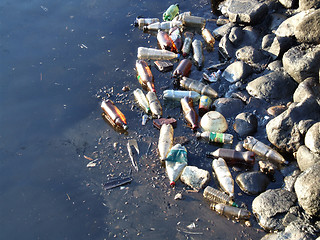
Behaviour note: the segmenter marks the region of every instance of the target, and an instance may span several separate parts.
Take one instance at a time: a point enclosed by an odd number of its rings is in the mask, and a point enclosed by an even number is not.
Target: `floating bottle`
[[[169,60],[180,57],[178,56],[180,55],[173,52],[165,50],[161,50],[152,48],[139,47],[138,49],[138,53],[137,55],[138,59],[142,59],[157,60]]]
[[[201,17],[193,16],[184,15],[181,20],[183,24],[185,27],[198,28],[202,29],[205,25],[206,23],[206,19]]]
[[[217,212],[221,215],[223,215],[229,218],[234,218],[240,220],[242,220],[249,219],[251,215],[250,211],[246,210],[248,209],[233,207],[235,206],[231,206],[221,203],[215,204],[213,203],[209,205],[211,209]]]
[[[165,162],[167,175],[170,181],[170,186],[174,188],[176,180],[180,177],[180,176],[183,170],[187,164],[187,149],[183,146],[180,144],[176,144],[176,145],[172,147],[169,153]]]
[[[208,152],[206,153],[207,157],[216,158],[220,157],[222,158],[231,165],[240,164],[244,164],[252,166],[253,165],[255,161],[254,152],[249,151],[243,152],[236,151],[232,149],[220,148],[213,152]]]
[[[105,116],[105,117],[110,123],[113,127],[118,127],[124,130],[127,130],[128,128],[127,124],[126,119],[123,113],[116,107],[112,101],[108,99],[109,100],[103,101],[102,100],[101,107],[104,112]]]
[[[180,101],[182,98],[187,97],[192,98],[194,102],[195,101],[199,100],[200,96],[200,94],[194,91],[190,91],[176,90],[170,90],[172,89],[163,91],[163,98],[166,100],[175,100]]]
[[[216,98],[218,97],[218,93],[212,88],[210,86],[200,82],[201,81],[194,80],[186,77],[182,77],[182,78],[180,81],[180,86],[185,89],[197,92],[202,95],[204,95],[208,96],[212,98]]]
[[[139,81],[143,88],[147,89],[146,90],[155,92],[154,79],[153,75],[147,63],[143,60],[136,60],[136,65],[137,77]]]
[[[174,4],[170,6],[163,14],[163,20],[166,21],[170,21],[174,19],[179,13],[179,6],[178,4]]]
[[[160,158],[160,161],[163,162],[165,161],[173,145],[173,137],[174,133],[173,126],[170,124],[163,124],[160,129],[160,133],[158,145],[158,149]]]
[[[182,45],[182,39],[180,31],[180,28],[176,27],[172,28],[169,31],[170,38],[172,39],[174,52],[179,53],[181,49]]]
[[[197,132],[196,135],[197,138],[202,138],[211,143],[219,143],[232,144],[233,142],[233,136],[234,135],[225,133],[207,132],[201,132],[203,133]]]
[[[227,204],[231,206],[238,207],[238,206],[232,199],[232,198],[223,192],[217,189],[210,187],[212,186],[208,186],[204,189],[203,196],[204,198],[214,203],[222,203]]]
[[[202,46],[202,42],[201,41],[196,39],[192,42],[193,54],[193,59],[195,63],[195,64],[199,70],[203,67],[204,62],[204,58]]]
[[[234,181],[232,177],[226,162],[223,158],[219,157],[218,159],[214,159],[212,162],[212,167],[216,175],[218,181],[222,189],[232,198],[234,197]]]
[[[182,59],[184,60],[181,60],[175,70],[173,71],[172,76],[172,77],[176,78],[184,76],[188,77],[191,71],[192,64],[191,60],[187,59]]]
[[[209,48],[213,49],[214,48],[215,40],[215,39],[207,28],[203,28],[202,31],[202,36],[205,41],[209,47]]]
[[[151,92],[149,91],[146,96],[147,99],[149,103],[150,109],[152,113],[153,116],[159,118],[162,116],[162,108],[160,102],[157,97],[156,93],[155,92]]]
[[[185,32],[184,35],[185,36],[184,41],[181,52],[182,52],[183,56],[184,57],[188,56],[190,52],[192,43],[193,35],[193,33],[189,32]]]
[[[252,151],[259,156],[260,156],[272,162],[280,164],[284,164],[287,165],[288,163],[288,161],[284,159],[284,157],[278,153],[278,152],[260,141],[255,138],[251,136],[246,136],[248,137],[244,140],[243,145],[244,148],[250,151]]]
[[[180,102],[181,102],[182,109],[184,114],[184,116],[186,120],[190,125],[192,129],[192,130],[196,130],[198,127],[198,116],[196,112],[193,107],[193,101],[192,99],[188,97],[183,97],[185,98],[182,98]]]
[[[191,16],[191,12],[189,10],[188,12],[184,12],[177,15],[173,20],[176,20],[181,21],[182,20],[184,16]]]
[[[134,94],[135,99],[141,108],[148,114],[152,113],[151,112],[150,108],[149,103],[145,95],[141,89],[137,88],[138,89],[134,90],[133,94]]]
[[[135,26],[138,26],[139,28],[143,28],[143,27],[160,21],[159,20],[158,18],[136,18],[135,23],[134,21]]]
[[[174,50],[173,43],[172,39],[170,38],[169,34],[163,31],[159,30],[157,34],[157,38],[160,48],[164,50],[172,51]]]
[[[182,23],[181,21],[177,21],[173,20],[174,21],[163,22],[159,22],[153,23],[149,25],[143,27],[143,31],[145,32],[150,31],[159,31],[157,30],[170,31],[168,30],[174,27],[178,27],[180,28],[182,27]]]
[[[198,107],[199,114],[201,117],[206,113],[208,112],[210,108],[212,103],[212,99],[207,96],[203,95],[200,97],[199,104],[199,109]]]

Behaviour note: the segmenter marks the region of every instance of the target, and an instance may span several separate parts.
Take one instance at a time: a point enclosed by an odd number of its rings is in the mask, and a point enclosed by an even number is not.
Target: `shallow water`
[[[0,181],[0,235],[1,239],[108,239],[112,238],[141,239],[260,239],[264,234],[252,218],[253,227],[249,228],[239,223],[235,223],[209,210],[209,206],[200,193],[188,192],[182,183],[178,181],[176,189],[170,189],[164,170],[160,166],[156,150],[159,131],[153,127],[150,120],[146,126],[141,126],[141,111],[133,103],[132,91],[140,86],[135,76],[134,68],[138,46],[156,46],[156,39],[131,25],[137,16],[161,17],[162,13],[173,1],[126,1],[122,0],[40,1],[11,1],[1,0],[0,5],[0,127],[1,170]],[[188,149],[188,163],[211,171],[211,160],[204,156],[205,151],[213,151],[218,146],[209,146],[203,142],[198,143],[190,129],[185,126],[180,108],[164,105],[164,115],[178,118],[178,126],[175,130],[175,140],[185,144]],[[105,191],[102,186],[110,177],[129,174],[132,168],[125,145],[130,137],[138,140],[141,153],[140,171],[131,173],[134,179],[132,183],[123,187]],[[111,98],[127,117],[129,130],[127,135],[117,133],[101,117],[100,98]],[[190,11],[196,15],[212,18],[210,4],[205,1],[188,1],[179,2],[182,11]],[[153,69],[159,98],[163,89],[173,87],[169,74],[162,74]],[[218,61],[218,52],[206,53],[206,67]],[[85,156],[98,160],[98,166],[89,169],[85,166],[89,161]],[[202,74],[193,67],[191,77],[199,80]],[[239,200],[249,204],[252,197],[241,195]],[[180,201],[174,200],[174,195],[182,191],[184,199]],[[131,92],[122,92],[122,86],[130,86]],[[193,229],[187,228],[192,222],[197,226]],[[213,29],[215,22],[209,22],[208,27]]]

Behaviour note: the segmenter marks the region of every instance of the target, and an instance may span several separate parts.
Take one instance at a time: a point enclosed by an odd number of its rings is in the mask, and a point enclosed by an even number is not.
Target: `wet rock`
[[[313,8],[317,9],[318,8],[320,7],[320,2],[317,0],[299,0],[299,10],[307,10]]]
[[[319,217],[320,215],[320,184],[319,186],[320,178],[320,163],[316,163],[316,164],[304,171],[297,179],[294,186],[296,194],[297,194],[299,204],[304,210],[307,214]]]
[[[264,173],[256,171],[258,172],[246,172],[239,174],[236,178],[236,182],[242,191],[250,195],[256,195],[261,193],[265,191],[271,181],[269,179]]]
[[[305,139],[305,143],[306,147],[307,147],[313,152],[317,154],[320,154],[320,122],[316,122],[311,128],[310,127],[306,134]]]
[[[198,191],[201,189],[209,182],[210,178],[210,174],[208,171],[201,169],[195,166],[186,166],[183,171],[180,177],[180,180],[186,184],[191,187],[195,190]]]
[[[320,57],[320,45],[314,46],[302,44],[289,49],[283,56],[283,66],[285,70],[295,81],[299,83],[309,77],[318,77],[319,73]]]
[[[286,213],[294,204],[296,200],[296,196],[294,193],[281,189],[270,189],[263,193],[262,193],[253,200],[252,205],[252,210],[255,215],[260,226],[266,230],[281,230],[284,228],[282,224],[282,220]]]
[[[251,46],[246,46],[241,48],[236,51],[236,57],[237,59],[246,63],[249,65],[258,67],[258,65],[265,64],[267,61],[267,59],[265,55],[260,51]]]
[[[200,121],[200,125],[203,131],[218,132],[222,133],[226,131],[228,128],[228,124],[224,116],[220,113],[216,111],[210,111],[203,115],[203,116]]]
[[[258,122],[256,116],[253,114],[248,112],[244,112],[239,114],[238,114],[235,119],[235,121],[233,127],[236,132],[242,137],[243,137],[254,134],[257,130],[257,128]]]
[[[219,40],[220,39],[224,36],[229,34],[231,30],[235,25],[234,23],[229,23],[227,24],[226,24],[213,30],[213,34],[215,38],[215,39]]]
[[[243,109],[244,105],[244,104],[240,99],[236,98],[219,98],[215,100],[213,104],[215,108],[215,112],[216,111],[220,113],[225,117],[228,118],[237,114]]]
[[[267,5],[263,3],[261,3],[255,0],[231,0],[229,6],[227,10],[227,13],[231,22],[243,23],[253,25],[263,20],[263,17],[267,15],[268,9]]]
[[[320,106],[317,101],[313,98],[309,98],[299,103],[292,103],[288,108],[288,109],[278,116],[270,120],[266,126],[266,130],[268,139],[271,143],[281,150],[285,150],[288,152],[296,152],[301,145],[303,145],[303,131],[302,126],[305,126],[305,123],[308,123],[308,120],[313,121],[320,121]]]
[[[233,27],[233,29],[232,27],[228,36],[229,39],[231,43],[235,45],[236,46],[242,41],[244,34],[244,33],[240,27]]]
[[[222,37],[219,43],[219,51],[226,60],[232,58],[234,55],[236,50],[235,49],[229,39],[227,35],[226,35]]]
[[[297,6],[298,4],[298,0],[279,0],[279,1],[284,7],[288,8],[292,8]]]
[[[267,101],[287,98],[291,98],[292,95],[296,89],[297,85],[289,76],[281,71],[275,71],[257,78],[254,80],[248,83],[246,89],[250,95],[259,98],[261,98]]]
[[[314,97],[320,98],[320,85],[318,79],[313,77],[311,77],[304,80],[304,81],[300,83],[294,93],[293,97],[293,101],[296,102],[300,102],[308,98],[313,96]]]
[[[298,150],[295,154],[295,157],[297,161],[299,167],[301,171],[304,171],[315,164],[315,163],[320,162],[320,155],[316,154],[312,152],[304,145],[301,145]]]
[[[294,34],[296,38],[299,42],[318,44],[320,43],[320,9],[317,10],[309,14],[304,18],[302,20],[296,27],[294,31]]]
[[[236,61],[228,66],[223,73],[222,76],[224,78],[229,82],[232,83],[239,81],[248,77],[252,72],[252,68],[248,65],[245,63],[241,61]]]

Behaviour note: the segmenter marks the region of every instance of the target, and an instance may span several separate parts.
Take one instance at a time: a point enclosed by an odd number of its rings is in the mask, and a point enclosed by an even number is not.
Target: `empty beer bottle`
[[[137,77],[139,81],[143,88],[147,89],[146,90],[155,92],[154,82],[154,78],[152,73],[147,63],[143,60],[136,60],[136,65]]]
[[[203,196],[204,198],[214,203],[222,203],[230,205],[235,207],[239,207],[238,206],[232,199],[232,198],[223,192],[210,186],[208,186],[204,189]]]
[[[170,6],[163,14],[163,20],[166,21],[170,21],[174,19],[174,17],[176,17],[179,13],[179,6],[178,4],[174,4]]]
[[[208,96],[212,98],[216,98],[218,97],[218,93],[212,88],[210,86],[200,82],[201,81],[194,80],[186,77],[182,77],[182,78],[180,81],[180,86],[185,89],[197,92],[202,95],[204,95]]]
[[[152,113],[151,112],[149,104],[147,99],[145,95],[142,90],[138,88],[139,89],[134,90],[133,94],[134,94],[135,99],[141,108],[148,114]]]
[[[200,94],[194,91],[189,91],[175,90],[169,89],[171,90],[167,90],[163,91],[163,98],[166,100],[175,100],[180,101],[182,98],[187,97],[192,98],[194,102],[195,101],[199,100],[200,96]]]
[[[168,30],[174,27],[178,27],[181,28],[182,26],[182,22],[180,21],[172,20],[174,21],[163,22],[159,22],[153,23],[143,27],[143,31],[145,32],[150,31],[159,31],[157,30],[170,31]]]
[[[146,96],[147,100],[148,100],[153,117],[155,117],[160,118],[162,115],[162,108],[160,102],[157,97],[156,93],[155,92],[151,92],[149,91]]]
[[[158,149],[161,163],[163,163],[166,159],[173,145],[173,137],[174,133],[173,126],[170,124],[163,124],[160,129],[160,134],[158,144]]]
[[[209,205],[211,209],[214,210],[221,215],[225,216],[229,218],[233,218],[235,219],[242,220],[249,219],[251,215],[251,213],[247,210],[243,208],[239,208],[221,203],[215,204],[213,203]]]
[[[108,99],[109,100],[103,101],[102,100],[101,107],[104,112],[105,116],[105,117],[110,123],[113,127],[118,127],[124,130],[126,130],[128,129],[126,119],[123,113],[116,107],[112,101]]]
[[[211,50],[212,48],[213,50],[214,46],[215,40],[211,33],[210,32],[207,28],[203,28],[202,31],[202,36],[205,41]]]
[[[236,151],[232,149],[220,148],[213,152],[208,152],[206,153],[207,157],[216,158],[220,157],[222,158],[231,165],[240,164],[245,164],[251,166],[253,165],[255,161],[254,152],[249,151],[243,152]]]
[[[137,55],[138,59],[142,59],[157,60],[169,60],[180,57],[178,56],[180,55],[173,52],[165,50],[161,50],[152,48],[139,47],[138,49],[138,53]]]
[[[193,33],[189,32],[185,32],[184,35],[185,36],[184,41],[181,52],[182,52],[183,56],[184,57],[188,56],[190,52],[191,48],[192,41],[193,37]]]
[[[169,34],[163,31],[159,30],[157,34],[157,37],[158,43],[161,49],[165,50],[172,51],[174,50],[173,43],[172,39],[170,38]]]
[[[182,40],[180,30],[178,27],[173,27],[175,28],[171,28],[169,31],[170,38],[172,39],[174,52],[179,53],[181,49],[182,45]]]
[[[233,135],[225,133],[206,132],[201,132],[203,133],[197,132],[196,135],[197,138],[202,138],[208,141],[208,142],[215,143],[223,143],[232,144],[233,142]]]
[[[218,181],[222,189],[232,198],[234,197],[234,181],[232,177],[229,169],[224,159],[220,157],[218,159],[214,159],[212,162],[212,167],[214,171]]]
[[[208,112],[210,108],[212,103],[212,99],[207,96],[203,95],[200,98],[199,102],[199,106],[198,110],[199,112],[199,116],[201,116],[201,117],[206,113]]]
[[[181,20],[183,24],[185,27],[198,28],[202,29],[205,26],[206,22],[205,18],[194,16],[183,15]]]
[[[178,65],[174,71],[172,75],[172,77],[176,78],[184,76],[188,77],[191,71],[192,64],[191,60],[188,59],[184,59],[180,61]]]
[[[135,26],[138,26],[140,28],[144,28],[142,27],[147,26],[153,23],[159,22],[159,19],[157,18],[136,18],[135,23],[134,21]]]
[[[192,42],[193,54],[193,59],[195,63],[195,64],[199,70],[203,67],[204,59],[202,44],[202,42],[201,41],[196,39]]]
[[[193,107],[193,101],[192,99],[188,97],[183,97],[185,98],[182,98],[180,102],[181,102],[182,109],[184,114],[184,116],[186,120],[190,125],[192,129],[192,130],[196,130],[198,127],[198,116],[196,112]]]

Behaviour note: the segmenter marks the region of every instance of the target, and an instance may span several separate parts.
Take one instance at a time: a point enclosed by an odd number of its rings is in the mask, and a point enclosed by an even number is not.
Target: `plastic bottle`
[[[173,43],[172,39],[170,38],[169,34],[163,31],[159,30],[157,34],[157,38],[160,48],[164,50],[172,51],[174,50]]]
[[[184,60],[181,60],[175,70],[173,71],[172,76],[172,77],[176,78],[184,76],[188,77],[191,71],[192,64],[191,60],[187,59],[182,59]]]
[[[234,181],[232,177],[228,167],[224,159],[220,157],[221,158],[215,159],[212,162],[212,167],[216,175],[220,185],[223,190],[232,198],[234,197]]]
[[[201,132],[203,133],[197,132],[196,135],[197,138],[202,138],[208,141],[208,142],[215,143],[221,143],[232,144],[233,142],[233,135],[225,133],[206,132]]]
[[[191,16],[191,12],[189,10],[188,12],[184,12],[177,15],[173,20],[182,21],[183,17],[186,16]]]
[[[244,148],[250,151],[252,151],[259,156],[260,156],[272,162],[280,164],[288,164],[288,161],[285,160],[283,156],[278,153],[278,152],[255,138],[251,136],[246,136],[248,137],[244,140],[243,145]]]
[[[205,18],[194,16],[192,16],[184,15],[181,20],[183,24],[185,27],[198,28],[202,29],[205,26],[206,22]]]
[[[126,119],[123,113],[116,107],[112,101],[108,99],[109,100],[103,101],[102,100],[101,107],[105,114],[105,118],[109,121],[112,126],[122,128],[120,129],[127,130],[128,128],[126,120]]]
[[[217,82],[221,75],[221,70],[216,71],[218,72],[214,72],[209,75],[205,73],[203,73],[203,79],[207,81],[212,83],[213,82]]]
[[[204,189],[203,196],[204,198],[214,203],[222,203],[230,205],[235,207],[239,207],[238,206],[232,199],[232,198],[223,192],[217,189],[210,187],[212,186],[208,186]]]
[[[138,26],[139,28],[143,28],[143,27],[160,21],[159,20],[158,18],[136,18],[135,23],[134,21],[135,26]]]
[[[179,53],[181,49],[182,45],[182,39],[180,31],[181,30],[177,27],[173,27],[175,28],[171,28],[169,31],[170,38],[172,39],[174,52]]]
[[[173,145],[173,140],[174,130],[172,125],[170,124],[163,124],[160,129],[160,132],[158,144],[158,149],[161,163],[163,163],[166,159]]]
[[[202,36],[206,43],[208,44],[209,48],[213,49],[214,48],[215,40],[215,39],[207,28],[203,28],[202,31]]]
[[[192,42],[193,54],[193,59],[195,63],[195,64],[199,70],[203,67],[204,61],[204,57],[203,52],[202,43],[201,41],[196,39]]]
[[[137,77],[139,81],[143,88],[147,89],[146,90],[155,92],[154,79],[153,75],[147,63],[143,60],[136,60],[136,65]]]
[[[243,164],[250,165],[250,166],[254,165],[255,160],[254,153],[250,151],[242,152],[236,151],[232,149],[220,148],[213,152],[208,152],[206,153],[207,157],[216,158],[220,157],[222,158],[230,164],[232,165],[239,164]]]
[[[169,60],[180,57],[178,56],[180,55],[166,50],[162,50],[151,48],[139,47],[138,49],[138,53],[137,55],[138,59],[142,59],[159,60]]]
[[[198,127],[198,116],[196,112],[193,107],[193,101],[192,99],[188,97],[183,97],[185,98],[182,98],[180,102],[181,102],[182,109],[184,114],[184,116],[186,120],[191,126],[192,130],[196,130]]]
[[[176,17],[179,13],[179,6],[178,4],[174,4],[170,6],[163,14],[163,20],[166,21],[170,21],[174,19],[174,17]]]
[[[199,114],[201,117],[206,113],[208,112],[210,108],[212,103],[212,99],[207,96],[203,95],[200,97],[199,104]]]
[[[155,92],[151,92],[149,91],[146,96],[147,99],[149,103],[151,111],[153,116],[159,118],[162,116],[162,108],[160,102],[157,97],[156,93]]]
[[[170,31],[168,30],[174,27],[178,27],[180,28],[182,27],[182,23],[181,21],[177,21],[173,20],[174,21],[162,22],[158,22],[148,25],[149,26],[144,26],[143,29],[144,32],[149,31],[159,31],[157,30]]]
[[[169,153],[165,162],[167,175],[170,181],[170,186],[174,188],[176,180],[180,177],[180,176],[183,170],[187,164],[187,149],[183,146],[180,144],[176,144],[176,145],[172,147]]]
[[[231,206],[221,203],[215,204],[213,203],[209,205],[211,209],[217,212],[221,215],[223,215],[230,218],[233,218],[241,220],[242,219],[249,219],[251,215],[251,213],[247,210],[242,208],[238,208],[233,206]]]
[[[210,86],[200,82],[201,81],[194,80],[186,77],[182,77],[182,78],[180,81],[180,86],[185,89],[197,92],[202,95],[204,95],[208,96],[212,98],[216,98],[218,97],[218,93],[212,88]]]
[[[151,112],[150,108],[149,103],[145,95],[141,89],[137,88],[138,89],[134,90],[133,94],[134,94],[135,99],[141,108],[148,114],[152,113]]]
[[[200,96],[200,94],[194,91],[190,91],[176,90],[170,90],[172,89],[163,91],[163,98],[167,100],[175,100],[179,101],[186,96],[192,98],[194,102],[195,101],[199,100]]]
[[[185,32],[184,35],[185,36],[184,41],[182,48],[182,51],[181,49],[183,56],[184,57],[185,57],[189,55],[191,48],[193,36],[193,33],[189,32]]]

